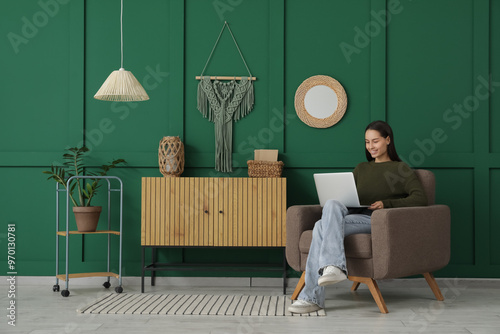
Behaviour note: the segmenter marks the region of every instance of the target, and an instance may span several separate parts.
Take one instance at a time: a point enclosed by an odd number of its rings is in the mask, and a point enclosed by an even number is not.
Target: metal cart
[[[59,280],[66,281],[66,288],[60,292],[63,297],[69,297],[69,279],[73,278],[92,277],[107,277],[107,281],[102,285],[106,288],[110,288],[110,277],[114,277],[118,279],[118,286],[114,288],[117,293],[123,292],[122,283],[122,230],[123,208],[123,184],[120,178],[113,176],[73,176],[68,179],[65,189],[61,189],[59,183],[56,184],[56,283],[53,287],[54,292],[60,291]],[[66,189],[69,189],[71,182],[76,179],[106,179],[108,187],[108,230],[98,230],[94,232],[88,232],[70,231],[69,226],[69,207],[70,209],[69,193]],[[83,236],[86,234],[108,234],[107,272],[79,273],[69,274],[69,243],[70,235],[79,234]],[[110,243],[112,234],[119,236],[119,270],[118,274],[110,272]],[[111,230],[111,192],[119,192],[120,196],[119,220],[119,231],[115,231]],[[66,225],[65,230],[60,230],[59,207],[59,194],[66,191]],[[65,250],[65,274],[59,274],[59,237],[66,237]],[[110,180],[114,180],[119,181],[119,188],[112,188]]]

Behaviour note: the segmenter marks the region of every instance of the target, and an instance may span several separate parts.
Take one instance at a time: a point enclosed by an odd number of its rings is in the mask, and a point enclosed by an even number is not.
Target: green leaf
[[[115,168],[118,164],[125,163],[125,159],[116,159],[112,161],[110,165],[101,165],[101,172],[86,171],[84,162],[84,158],[90,150],[86,146],[81,147],[66,147],[63,155],[63,162],[58,164],[58,166],[51,164],[51,171],[43,171],[44,174],[48,174],[49,176],[47,180],[52,179],[61,184],[66,188],[68,179],[74,176],[84,175],[99,176],[105,176],[110,169]],[[82,205],[90,205],[91,198],[97,193],[97,189],[101,187],[100,179],[89,179],[89,181],[78,179],[72,182],[68,191],[74,205],[77,205],[75,200],[72,195],[75,189],[77,189],[78,198],[81,204]],[[88,198],[85,204],[83,200],[84,197]]]

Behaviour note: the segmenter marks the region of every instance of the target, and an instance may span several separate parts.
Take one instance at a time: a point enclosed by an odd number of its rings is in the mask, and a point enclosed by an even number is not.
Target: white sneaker
[[[319,306],[311,302],[298,299],[300,300],[296,300],[293,304],[289,306],[288,311],[292,313],[308,313],[320,310],[322,308]]]
[[[337,283],[347,279],[347,277],[343,271],[337,267],[333,266],[327,266],[323,269],[323,273],[322,275],[318,280],[318,285],[321,286],[325,286]]]

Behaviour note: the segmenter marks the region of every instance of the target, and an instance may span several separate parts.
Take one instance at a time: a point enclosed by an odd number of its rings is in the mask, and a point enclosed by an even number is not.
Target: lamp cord
[[[121,39],[121,68],[123,68],[123,0],[121,0],[121,6],[120,21]]]

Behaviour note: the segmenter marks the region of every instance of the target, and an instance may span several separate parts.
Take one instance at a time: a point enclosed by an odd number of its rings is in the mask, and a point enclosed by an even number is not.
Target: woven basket
[[[284,163],[281,161],[269,161],[247,160],[248,169],[248,173],[249,177],[260,177],[264,178],[269,177],[281,177],[283,169]]]
[[[184,148],[183,144],[178,136],[170,136],[168,137],[163,137],[159,145],[159,155],[158,153],[160,171],[164,176],[169,177],[179,177],[184,170]]]

